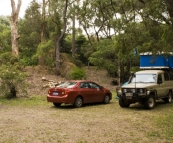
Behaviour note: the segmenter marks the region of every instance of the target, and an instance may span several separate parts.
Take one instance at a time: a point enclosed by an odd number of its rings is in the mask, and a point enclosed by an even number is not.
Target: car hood
[[[154,87],[158,85],[155,83],[132,83],[122,86],[122,88],[146,88],[151,87],[149,88]]]

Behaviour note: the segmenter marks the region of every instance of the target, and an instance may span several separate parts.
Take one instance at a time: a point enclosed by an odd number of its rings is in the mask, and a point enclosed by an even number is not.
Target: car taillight
[[[64,94],[68,95],[69,91],[64,91]]]

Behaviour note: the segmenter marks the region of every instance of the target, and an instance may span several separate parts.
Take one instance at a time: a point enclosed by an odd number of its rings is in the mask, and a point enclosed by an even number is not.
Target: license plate
[[[126,93],[126,99],[132,99],[133,93]]]
[[[53,92],[53,95],[56,96],[58,95],[58,92]]]
[[[132,96],[126,96],[126,99],[132,99]]]

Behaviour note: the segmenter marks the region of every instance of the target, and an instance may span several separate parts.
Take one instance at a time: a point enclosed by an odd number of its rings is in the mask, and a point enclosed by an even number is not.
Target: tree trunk
[[[42,17],[41,22],[41,44],[43,44],[45,40],[45,29],[46,25],[45,22],[46,24],[45,17],[46,13],[45,12],[47,2],[44,1],[46,0],[42,0],[42,4],[43,2],[42,7],[42,15],[41,19]],[[40,55],[39,54],[38,61],[39,65],[44,65],[44,58]]]
[[[60,43],[62,39],[63,38],[66,31],[67,18],[66,17],[67,10],[68,4],[68,0],[65,0],[65,4],[63,14],[63,29],[60,35],[57,40],[56,45],[56,70],[57,74],[59,74],[60,60]]]
[[[42,11],[42,17],[41,30],[41,42],[42,44],[45,40],[45,26],[46,28],[45,16],[46,12],[45,11],[47,3],[47,2],[44,1],[46,0],[43,0]]]
[[[16,89],[14,85],[14,84],[11,83],[10,86],[10,93],[9,98],[13,98],[17,97],[16,94]]]
[[[12,10],[10,21],[11,27],[11,34],[12,50],[12,54],[16,56],[20,55],[19,54],[18,41],[20,37],[20,35],[18,35],[18,19],[21,5],[22,1],[23,0],[18,0],[18,3],[17,8],[16,8],[14,0],[11,0],[11,4]]]
[[[73,23],[72,28],[72,57],[75,58],[75,10],[73,13],[73,18],[72,19]]]

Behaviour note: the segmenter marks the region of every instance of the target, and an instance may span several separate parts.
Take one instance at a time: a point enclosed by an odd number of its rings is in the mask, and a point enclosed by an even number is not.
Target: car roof
[[[147,74],[153,74],[160,73],[164,73],[164,71],[162,70],[144,70],[136,72],[136,74],[144,74],[142,73]]]
[[[67,80],[67,81],[72,82],[93,82],[96,83],[94,81],[86,80]],[[66,81],[65,81],[65,82],[66,82]]]

